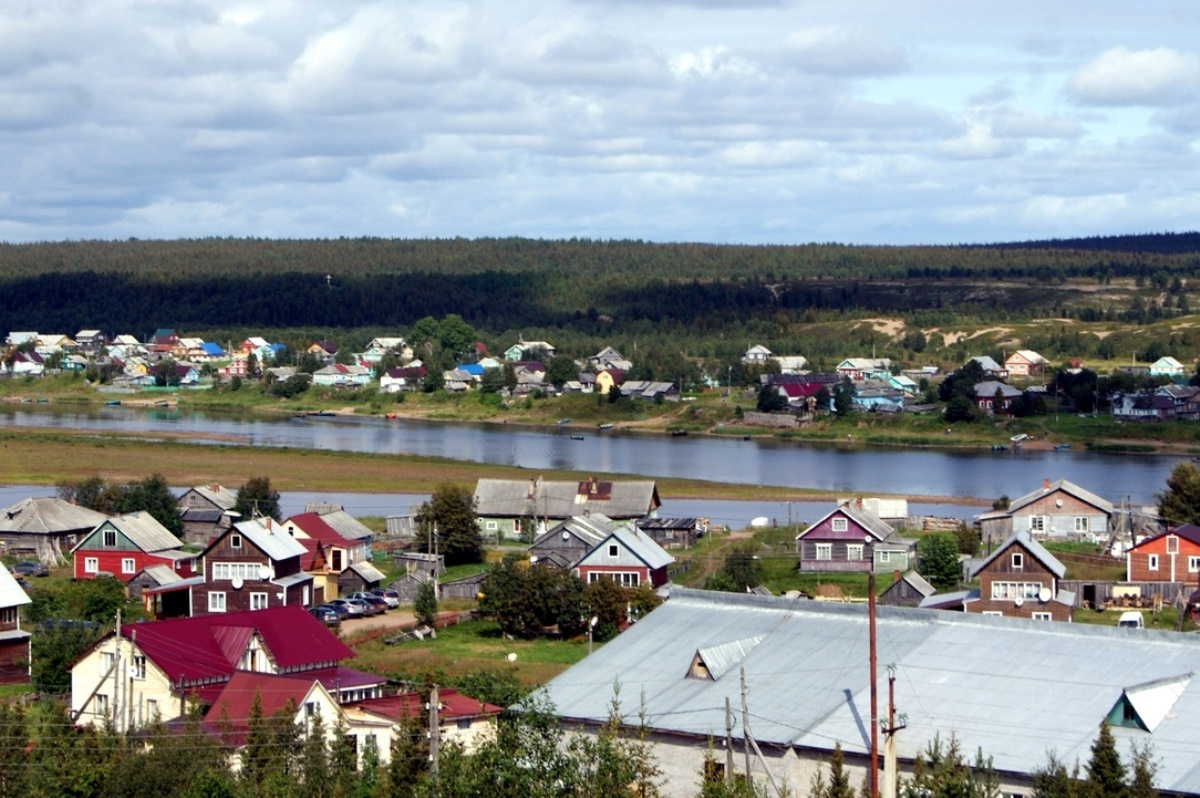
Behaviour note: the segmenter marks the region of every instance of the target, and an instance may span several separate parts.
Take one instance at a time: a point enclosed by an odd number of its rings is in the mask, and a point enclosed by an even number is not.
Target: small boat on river
[[[1071,448],[1071,442],[1067,442],[1065,443],[1054,444],[1053,449],[1055,450],[1066,450]]]
[[[570,423],[571,419],[569,418],[561,418],[563,419],[559,419],[556,423],[559,425],[565,425]]]
[[[610,422],[605,422],[607,423],[602,423],[598,424],[598,429],[603,430],[609,430],[613,428],[614,424]]]
[[[572,440],[584,440],[585,436],[581,435],[572,435],[570,436]]]
[[[687,436],[688,432],[685,430],[670,430],[670,435],[673,437],[680,437]]]

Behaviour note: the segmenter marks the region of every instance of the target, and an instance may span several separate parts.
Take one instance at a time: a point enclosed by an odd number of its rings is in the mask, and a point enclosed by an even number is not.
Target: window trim
[[[115,529],[110,528],[102,530],[102,546],[107,548],[110,547],[116,548],[117,544],[117,533]]]
[[[819,561],[832,561],[832,543],[815,543],[815,559]]]
[[[848,531],[848,520],[843,516],[838,516],[831,519],[831,530],[835,532],[843,532]]]
[[[137,573],[136,562],[135,558],[130,557],[128,558],[122,558],[121,569],[123,574],[133,574]]]
[[[264,591],[260,592],[251,592],[249,595],[249,609],[254,610],[267,609],[269,606],[269,594]]]
[[[94,574],[99,572],[99,565],[97,557],[85,557],[84,562],[84,572],[87,573]]]
[[[1149,571],[1158,571],[1160,562],[1159,555],[1157,554],[1149,554],[1147,558],[1147,566]]]
[[[1024,557],[1022,552],[1012,552],[1010,563],[1013,570],[1023,570],[1024,564]]]
[[[1189,573],[1196,573],[1200,572],[1200,556],[1193,555],[1189,555],[1187,564]]]
[[[223,591],[209,591],[207,595],[208,601],[208,612],[213,613],[223,613],[227,611],[226,593]]]

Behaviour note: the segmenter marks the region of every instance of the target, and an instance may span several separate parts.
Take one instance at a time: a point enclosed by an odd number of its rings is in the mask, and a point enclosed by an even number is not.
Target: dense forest
[[[983,247],[864,247],[827,244],[796,246],[744,246],[572,240],[491,239],[413,240],[377,239],[298,240],[219,239],[105,242],[101,241],[0,245],[0,329],[72,332],[85,327],[144,336],[159,326],[201,331],[234,327],[264,329],[303,327],[335,329],[407,327],[422,317],[457,314],[480,329],[563,328],[589,335],[645,332],[683,326],[699,336],[778,316],[860,313],[952,314],[994,318],[1029,318],[1048,314],[1092,317],[1130,312],[1126,304],[1097,305],[1078,282],[1104,286],[1117,279],[1155,286],[1180,285],[1200,273],[1200,235],[1180,234],[1077,241]]]

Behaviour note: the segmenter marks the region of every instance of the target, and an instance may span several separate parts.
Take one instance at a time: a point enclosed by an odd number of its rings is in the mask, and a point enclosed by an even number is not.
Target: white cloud
[[[1183,53],[1167,47],[1132,51],[1123,46],[1110,49],[1078,69],[1067,83],[1066,90],[1073,98],[1082,103],[1094,105],[1166,105],[1195,94],[1200,87],[1200,59],[1190,53]]]
[[[889,75],[899,72],[906,67],[905,54],[899,46],[884,37],[869,32],[841,27],[823,27],[794,32],[788,39],[784,52],[783,59],[797,68],[814,73],[841,76]]]

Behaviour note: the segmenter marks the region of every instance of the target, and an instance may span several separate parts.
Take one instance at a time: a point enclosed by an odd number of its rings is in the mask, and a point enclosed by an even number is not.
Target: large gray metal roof
[[[479,479],[475,492],[476,511],[479,516],[516,518],[521,517],[550,518],[559,519],[599,512],[611,519],[641,518],[661,505],[654,481],[624,480],[586,480],[582,482],[570,481]]]
[[[93,529],[108,518],[105,514],[75,505],[58,497],[38,497],[24,499],[0,512],[0,532],[16,532],[28,534],[49,534]]]
[[[1173,703],[1152,732],[1118,726],[1113,729],[1119,750],[1127,752],[1130,742],[1153,744],[1160,790],[1200,793],[1200,765],[1195,754],[1195,730],[1200,727],[1200,680],[1185,678],[1200,666],[1200,636],[879,606],[877,631],[880,714],[886,715],[887,663],[896,665],[896,704],[909,720],[897,738],[899,756],[909,760],[936,735],[955,735],[967,753],[981,749],[1001,772],[1028,773],[1045,764],[1050,749],[1064,762],[1085,761],[1100,724],[1126,692],[1162,679],[1174,685]],[[675,589],[670,600],[597,652],[551,681],[544,690],[564,718],[601,722],[608,717],[613,685],[619,683],[625,717],[635,719],[641,695],[649,728],[702,738],[723,735],[725,698],[739,704],[739,668],[745,668],[752,727],[759,742],[829,751],[838,742],[849,752],[867,752],[869,718],[868,623],[866,606]],[[745,651],[739,663],[722,661],[722,676],[714,680],[687,677],[692,660],[700,650],[723,652],[722,660]],[[738,644],[761,635],[764,639],[752,647]]]

